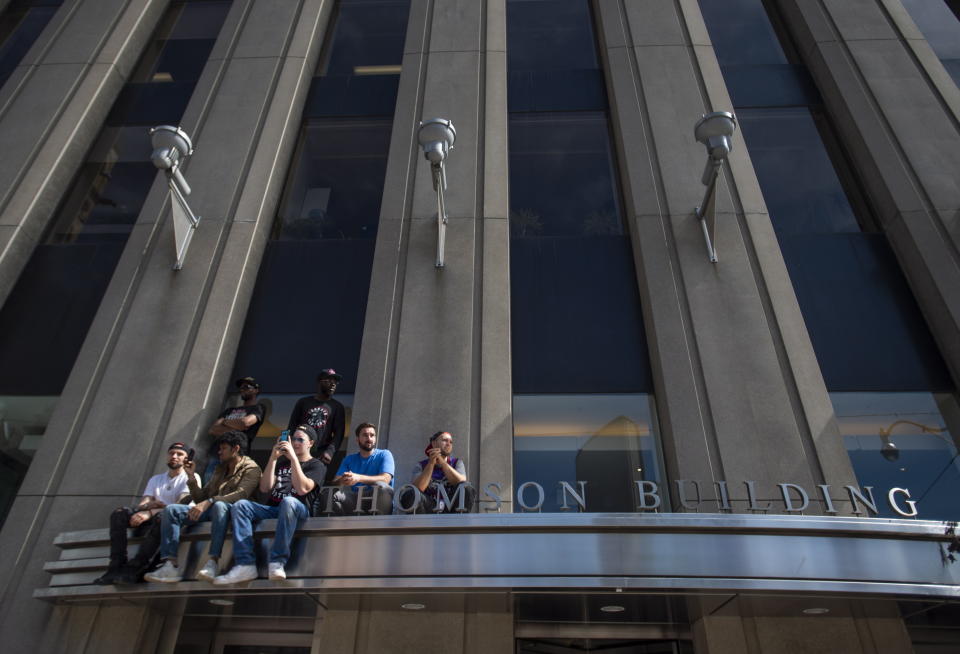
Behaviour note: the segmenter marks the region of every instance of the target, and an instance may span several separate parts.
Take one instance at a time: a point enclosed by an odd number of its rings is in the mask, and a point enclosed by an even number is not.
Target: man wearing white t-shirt
[[[110,535],[111,545],[109,566],[106,572],[93,582],[102,585],[124,582],[135,582],[152,560],[160,544],[159,514],[169,504],[178,503],[190,496],[187,481],[188,477],[182,466],[189,456],[184,443],[177,442],[168,447],[167,471],[151,477],[144,489],[141,500],[135,508],[119,507],[110,516]],[[127,527],[135,528],[144,539],[136,556],[127,564]]]

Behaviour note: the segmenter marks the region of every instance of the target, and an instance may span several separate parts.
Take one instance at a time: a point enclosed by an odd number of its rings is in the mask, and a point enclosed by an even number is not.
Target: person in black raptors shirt
[[[287,429],[292,432],[298,425],[305,424],[313,427],[317,434],[317,457],[327,466],[332,460],[334,454],[340,447],[343,439],[345,426],[345,413],[343,405],[333,398],[338,383],[343,377],[330,368],[321,370],[317,377],[317,390],[314,395],[304,397],[298,400],[291,414]]]
[[[236,430],[245,433],[247,440],[247,445],[245,454],[249,455],[252,448],[253,441],[264,419],[265,413],[265,406],[257,401],[260,391],[260,387],[253,377],[244,377],[236,380],[235,385],[239,389],[242,402],[241,406],[229,408],[223,411],[218,419],[210,427],[207,433],[217,439],[228,431]]]

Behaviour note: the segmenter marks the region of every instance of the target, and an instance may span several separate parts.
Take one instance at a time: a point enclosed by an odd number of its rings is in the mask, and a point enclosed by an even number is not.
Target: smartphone
[[[289,441],[290,431],[288,430],[283,430],[280,435],[279,440],[281,442]]]
[[[188,461],[193,461],[194,459],[195,453],[195,449],[191,448],[188,453],[187,460]]]

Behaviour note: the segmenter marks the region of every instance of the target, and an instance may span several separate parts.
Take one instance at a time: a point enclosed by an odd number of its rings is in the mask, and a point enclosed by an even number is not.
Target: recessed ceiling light
[[[404,603],[400,607],[406,610],[421,610],[425,608],[425,605],[420,603]]]
[[[822,607],[813,607],[809,608],[802,609],[802,613],[808,615],[820,615],[824,614],[829,613],[829,609]]]
[[[625,607],[618,605],[607,605],[600,608],[601,611],[607,613],[619,613],[625,611]]]
[[[235,602],[233,600],[221,598],[215,598],[208,600],[210,604],[218,606],[233,606]]]

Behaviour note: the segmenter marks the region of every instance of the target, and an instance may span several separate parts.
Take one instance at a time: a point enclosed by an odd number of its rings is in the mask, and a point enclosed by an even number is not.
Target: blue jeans
[[[162,560],[176,558],[179,545],[181,526],[191,526],[200,522],[211,521],[211,536],[209,553],[210,557],[219,557],[222,551],[229,519],[230,505],[221,501],[214,503],[200,515],[197,521],[189,520],[187,516],[191,507],[181,504],[175,504],[167,505],[163,512],[161,522],[161,543],[160,554]]]
[[[256,558],[254,548],[253,526],[258,522],[265,519],[277,519],[275,535],[270,553],[269,561],[286,565],[290,555],[290,546],[295,532],[309,516],[307,508],[302,501],[287,495],[278,506],[269,506],[241,499],[232,506],[232,520],[234,535],[234,557],[236,565],[256,565]]]

